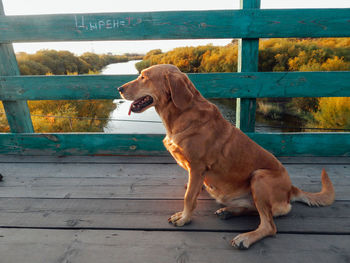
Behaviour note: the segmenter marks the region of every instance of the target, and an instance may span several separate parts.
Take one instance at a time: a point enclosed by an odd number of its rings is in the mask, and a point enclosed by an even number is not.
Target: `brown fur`
[[[203,184],[211,196],[226,207],[215,212],[221,218],[226,218],[231,216],[257,212],[260,217],[260,224],[256,230],[238,235],[232,241],[232,245],[241,249],[246,249],[255,242],[265,237],[276,233],[276,227],[273,221],[273,217],[287,214],[291,208],[290,201],[303,201],[309,205],[330,205],[334,200],[334,189],[327,174],[323,169],[322,176],[322,190],[318,193],[307,193],[292,185],[288,173],[281,163],[270,153],[257,144],[223,118],[217,107],[202,97],[186,75],[180,72],[177,67],[170,65],[157,65],[142,71],[139,78],[124,85],[120,88],[121,94],[125,99],[135,100],[149,94],[154,99],[153,103],[144,109],[154,106],[165,126],[167,134],[163,141],[165,146],[180,166],[189,172],[188,185],[184,200],[184,209],[169,218],[169,222],[177,226],[182,226],[190,222],[197,198]]]

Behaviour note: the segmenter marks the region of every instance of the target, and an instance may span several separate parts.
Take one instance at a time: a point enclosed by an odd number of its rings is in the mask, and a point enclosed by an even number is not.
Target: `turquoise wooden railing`
[[[295,156],[299,155],[322,156],[350,156],[350,133],[254,133],[255,119],[255,99],[266,97],[350,97],[350,72],[257,72],[259,38],[314,37],[350,37],[350,9],[310,9],[260,10],[260,0],[241,0],[242,10],[127,13],[46,15],[5,16],[0,0],[0,98],[3,102],[11,132],[0,134],[0,154],[66,155],[113,154],[139,155],[144,154],[166,154],[162,143],[164,135],[130,134],[70,133],[52,133],[42,134],[34,133],[26,100],[95,99],[111,99],[120,98],[115,88],[137,76],[20,76],[11,42],[58,41],[111,40],[240,38],[239,49],[238,73],[189,74],[190,78],[206,98],[237,98],[237,125],[254,140],[278,156]]]

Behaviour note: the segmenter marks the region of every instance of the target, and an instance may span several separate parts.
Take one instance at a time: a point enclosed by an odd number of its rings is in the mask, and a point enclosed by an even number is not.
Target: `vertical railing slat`
[[[238,72],[254,72],[258,71],[258,59],[259,39],[239,39],[238,60]],[[240,129],[245,132],[255,132],[255,121],[256,103],[256,99],[237,99],[236,110],[236,127]],[[241,9],[256,8],[260,8],[260,0],[241,0],[240,5]]]
[[[34,132],[33,125],[31,120],[30,113],[28,106],[27,101],[3,101],[3,105],[5,110],[8,122],[10,126],[11,132],[18,133],[30,133]],[[20,74],[17,62],[13,48],[12,44],[0,44],[0,75],[5,76],[18,75]],[[4,15],[4,10],[2,0],[0,0],[0,15]]]

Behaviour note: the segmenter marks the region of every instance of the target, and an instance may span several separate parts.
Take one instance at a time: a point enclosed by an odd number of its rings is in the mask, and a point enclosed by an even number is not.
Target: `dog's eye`
[[[142,75],[140,76],[141,80],[144,80],[146,78]]]

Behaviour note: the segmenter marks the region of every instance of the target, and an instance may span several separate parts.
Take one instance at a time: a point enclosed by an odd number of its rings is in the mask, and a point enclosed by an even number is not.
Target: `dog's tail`
[[[324,168],[322,171],[321,177],[322,181],[322,187],[321,191],[317,193],[313,193],[305,192],[298,188],[294,186],[292,186],[291,197],[291,201],[297,201],[305,203],[309,205],[310,206],[325,206],[330,205],[334,202],[335,196],[334,188],[332,183],[328,175],[325,170]]]

